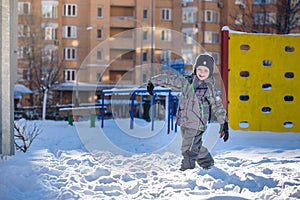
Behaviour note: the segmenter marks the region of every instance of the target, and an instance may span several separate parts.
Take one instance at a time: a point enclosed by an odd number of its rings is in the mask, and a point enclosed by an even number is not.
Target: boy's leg
[[[202,134],[202,132],[192,129],[184,127],[181,127],[182,143],[181,149],[183,157],[183,158],[180,170],[183,171],[187,169],[191,169],[195,168],[195,161],[197,160],[201,144],[202,144],[201,140]]]
[[[197,164],[204,169],[210,169],[214,164],[214,160],[208,150],[203,146],[201,146],[199,154],[197,160]]]

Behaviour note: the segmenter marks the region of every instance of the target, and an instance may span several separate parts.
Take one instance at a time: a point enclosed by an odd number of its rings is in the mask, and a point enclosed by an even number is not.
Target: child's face
[[[209,70],[210,72],[209,68],[208,68],[204,66],[198,66],[196,69],[196,76],[197,76],[199,80],[203,80],[207,79],[209,75]]]

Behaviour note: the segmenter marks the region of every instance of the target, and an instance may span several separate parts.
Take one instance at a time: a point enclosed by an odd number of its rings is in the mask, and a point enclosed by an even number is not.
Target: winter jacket
[[[155,76],[150,79],[154,86],[161,86],[168,87],[175,90],[181,90],[181,95],[179,101],[179,106],[177,112],[177,117],[176,121],[177,125],[202,131],[206,130],[208,122],[208,116],[211,109],[212,114],[214,114],[220,124],[224,123],[226,119],[226,111],[223,106],[222,101],[215,88],[213,78],[209,78],[203,81],[201,85],[203,84],[205,88],[205,92],[203,92],[197,96],[195,86],[199,85],[197,77],[193,74],[189,76],[175,75],[160,74],[160,75]]]

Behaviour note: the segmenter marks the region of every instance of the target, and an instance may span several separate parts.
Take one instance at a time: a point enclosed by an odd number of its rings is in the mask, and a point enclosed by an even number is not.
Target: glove
[[[153,95],[153,91],[154,87],[153,83],[149,81],[147,85],[147,90],[150,95]]]
[[[228,140],[229,136],[228,122],[224,122],[226,123],[220,125],[220,129],[219,134],[220,132],[220,138],[223,138],[224,142],[226,142]]]

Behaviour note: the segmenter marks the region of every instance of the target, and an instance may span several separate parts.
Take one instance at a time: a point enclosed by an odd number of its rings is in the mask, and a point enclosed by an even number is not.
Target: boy
[[[183,157],[180,170],[183,171],[195,168],[195,162],[197,162],[199,166],[205,169],[209,169],[214,165],[214,161],[211,155],[208,151],[202,144],[202,136],[206,129],[209,121],[211,110],[220,124],[220,137],[223,137],[225,143],[229,139],[228,125],[226,115],[226,111],[222,105],[222,101],[215,88],[213,78],[214,60],[210,55],[202,54],[196,58],[194,66],[194,72],[190,75],[185,77],[178,75],[169,75],[163,74],[152,77],[148,82],[147,89],[150,95],[153,95],[153,91],[154,87],[160,85],[165,87],[169,87],[173,89],[180,89],[182,93],[179,103],[176,122],[181,128],[182,143],[181,150]]]

